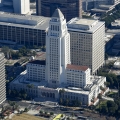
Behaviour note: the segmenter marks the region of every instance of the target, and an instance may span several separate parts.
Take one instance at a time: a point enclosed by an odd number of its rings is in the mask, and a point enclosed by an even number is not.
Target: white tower
[[[66,75],[65,71],[67,64],[70,64],[70,36],[68,32],[66,24],[66,20],[63,15],[59,9],[56,9],[49,23],[49,28],[48,32],[46,36],[46,70],[47,72],[46,77],[50,86],[53,87],[57,87],[63,83],[66,83]]]
[[[13,0],[13,4],[14,12],[17,13],[22,14],[26,14],[30,12],[30,0]]]

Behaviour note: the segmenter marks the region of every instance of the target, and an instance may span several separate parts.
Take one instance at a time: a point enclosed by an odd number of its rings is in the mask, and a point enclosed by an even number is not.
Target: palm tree
[[[63,103],[63,99],[61,97],[60,99],[60,105],[64,104]]]
[[[59,92],[60,97],[64,94],[65,90],[64,89],[60,89]]]
[[[25,100],[27,96],[26,92],[24,95],[23,93],[23,97]]]
[[[66,99],[66,105],[67,107],[70,101],[68,100],[70,99]]]

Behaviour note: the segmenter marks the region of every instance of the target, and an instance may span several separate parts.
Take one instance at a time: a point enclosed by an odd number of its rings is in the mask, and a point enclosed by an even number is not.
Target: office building
[[[45,41],[46,33],[49,23],[50,18],[45,17],[41,16],[24,15],[13,14],[11,13],[0,12],[0,43],[13,44],[18,44],[28,46],[39,45],[37,46],[44,45],[45,45]]]
[[[36,61],[31,61],[26,65],[27,69],[27,78],[29,81],[33,81],[40,82],[40,81],[45,80],[45,73],[46,69],[45,64],[46,66],[45,60],[34,60]]]
[[[56,9],[49,23],[49,28],[46,35],[46,62],[44,61],[33,60],[29,62],[27,66],[27,70],[26,70],[20,74],[17,78],[11,82],[10,87],[12,89],[16,89],[19,91],[24,89],[27,93],[28,94],[33,97],[43,98],[47,100],[50,98],[50,99],[55,100],[59,100],[60,98],[60,92],[63,88],[65,90],[63,95],[62,96],[63,100],[69,99],[70,101],[77,100],[82,102],[82,104],[88,105],[93,104],[95,105],[98,101],[97,97],[99,93],[103,93],[104,94],[109,90],[104,84],[105,80],[106,82],[106,77],[96,76],[91,76],[90,74],[90,70],[87,66],[83,66],[75,65],[71,64],[70,55],[70,35],[68,32],[66,24],[66,20],[63,15],[59,9]],[[28,88],[28,84],[29,85],[32,84],[33,88]],[[101,87],[105,88],[104,92],[100,89]],[[92,104],[91,101],[95,101]]]
[[[51,17],[53,14],[56,8],[60,8],[64,15],[67,20],[67,21],[73,18],[74,17],[80,17],[81,19],[82,15],[82,0],[36,0],[36,8],[37,12],[36,10],[37,15],[43,15],[41,16]]]
[[[99,68],[103,66],[104,62],[104,55],[105,35],[105,23],[97,20],[86,19],[72,18],[67,24],[68,30],[70,34],[70,40],[71,58],[71,63],[77,65],[87,66],[91,69],[91,73],[93,74],[96,73]]]
[[[120,3],[120,0],[83,0],[82,7],[84,11],[88,11],[89,10],[93,13],[100,14],[100,15],[104,13],[106,13],[110,11],[115,8],[116,5]]]
[[[0,11],[8,12],[12,13],[23,14],[29,14],[30,12],[30,0],[2,0],[0,3]]]
[[[6,86],[5,73],[5,68],[4,61],[5,63],[4,59],[5,60],[4,58],[4,54],[2,53],[0,53],[0,104],[4,102],[6,99]]]

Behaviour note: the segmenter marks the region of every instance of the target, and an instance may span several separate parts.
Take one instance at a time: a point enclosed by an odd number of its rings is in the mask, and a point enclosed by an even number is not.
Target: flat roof
[[[96,20],[90,19],[79,19],[79,20],[74,22],[74,24],[89,25],[90,25],[94,23],[95,21],[96,23]]]
[[[37,29],[46,30],[49,26],[49,22],[51,18],[42,16],[28,15],[15,14],[11,13],[4,12],[0,12],[0,25],[12,26],[19,27],[28,28]]]
[[[68,31],[78,32],[89,33],[93,33],[99,28],[105,24],[105,22],[93,19],[81,19],[76,17],[76,18],[71,19],[69,22],[67,22]]]
[[[46,65],[46,61],[44,60],[35,60],[27,62],[33,64]]]
[[[31,84],[37,87],[42,86],[47,86],[47,82],[43,80],[44,81],[38,82],[34,81],[36,82],[32,81],[28,81],[26,77],[27,71],[26,70],[24,71],[13,80],[10,84],[10,85],[14,84],[21,85],[26,85]]]
[[[69,64],[67,65],[67,69],[76,70],[86,71],[88,68],[87,66],[82,66]]]

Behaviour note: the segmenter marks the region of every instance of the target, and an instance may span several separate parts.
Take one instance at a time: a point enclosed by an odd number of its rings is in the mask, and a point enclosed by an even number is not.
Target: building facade
[[[5,73],[5,68],[4,61],[5,63],[4,54],[2,53],[0,53],[0,104],[4,102],[6,99],[6,86]]]
[[[102,7],[103,9],[100,10],[104,10],[111,6],[113,6],[114,7],[116,5],[120,3],[120,0],[82,0],[82,7],[84,11],[90,10],[94,8],[100,8],[101,7],[101,5],[105,5],[106,6],[106,8],[104,8]],[[109,6],[107,7],[107,6]]]
[[[26,68],[27,66],[26,70],[27,68],[27,79],[30,81],[34,81],[39,82],[43,80],[47,80],[45,78],[46,74],[45,76],[46,67],[45,64],[46,66],[45,60],[38,60],[34,61],[31,61],[27,64]]]
[[[30,11],[30,0],[13,0],[13,3],[14,13],[24,14],[28,14]]]
[[[81,101],[83,103],[81,104],[90,105],[92,100],[93,102],[94,100],[93,104],[95,104],[98,102],[97,95],[103,91],[99,88],[101,87],[106,89],[106,86],[103,84],[107,81],[105,77],[98,76],[94,76],[90,75],[90,69],[86,66],[82,66],[71,64],[70,55],[70,35],[68,32],[65,18],[59,9],[56,9],[49,23],[49,28],[46,35],[46,62],[44,62],[44,64],[40,61],[36,60],[30,61],[27,65],[27,70],[26,70],[20,74],[17,78],[11,82],[10,87],[11,89],[24,90],[30,95],[33,97],[43,98],[47,100],[49,99],[56,100],[58,101],[61,97],[65,100],[68,98],[70,101],[75,100]],[[64,89],[64,94],[60,94],[62,89]],[[31,84],[34,87],[28,88],[29,87],[27,86]]]
[[[104,22],[101,22],[97,20],[85,19],[74,18],[67,23],[68,30],[70,34],[70,39],[71,59],[71,63],[77,65],[87,66],[91,69],[91,73],[93,74],[97,72],[98,69],[102,66],[103,66],[104,62],[104,54],[105,32],[105,27]]]
[[[66,20],[63,15],[59,9],[56,9],[59,11],[54,12],[54,13],[51,20],[50,19],[49,28],[46,37],[46,67],[48,71],[47,79],[50,85],[51,84],[53,86],[58,86],[62,83],[66,83],[65,78],[65,72],[67,64],[70,64],[70,36],[67,30],[66,21]]]
[[[9,13],[0,12],[0,41],[1,43],[12,44],[17,44],[29,46],[38,45],[38,46],[43,45],[45,45],[46,37],[46,33],[48,26],[50,18],[40,16],[24,15],[11,14]]]
[[[41,16],[51,17],[53,14],[56,8],[60,8],[64,15],[67,20],[67,21],[73,18],[74,17],[80,17],[81,19],[82,15],[82,0],[36,0],[36,8],[37,12],[36,10],[37,15],[43,15]]]
[[[73,65],[68,64],[67,66],[66,73],[67,84],[72,87],[73,86],[79,88],[84,88],[85,85],[90,83],[90,69],[89,68],[85,66],[81,66]]]

